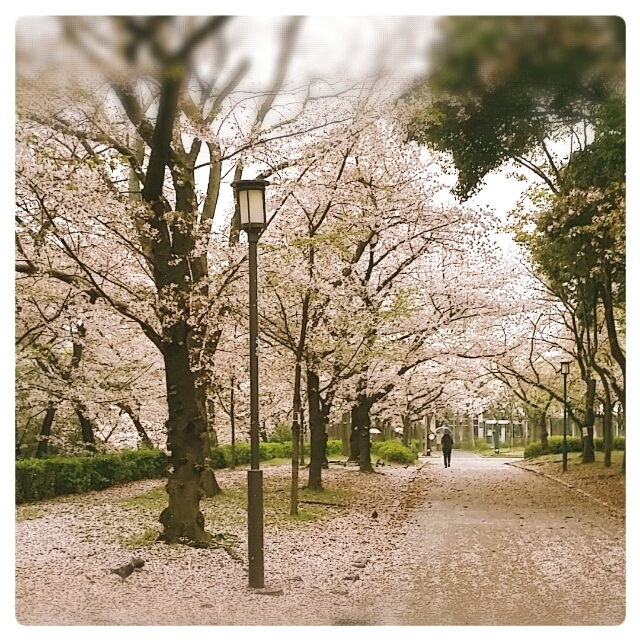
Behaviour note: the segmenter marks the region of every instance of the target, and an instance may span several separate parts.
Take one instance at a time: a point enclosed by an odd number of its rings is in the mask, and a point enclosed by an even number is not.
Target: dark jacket
[[[452,437],[449,433],[445,433],[442,437],[441,440],[441,444],[443,452],[444,451],[449,451],[452,449],[453,441]]]

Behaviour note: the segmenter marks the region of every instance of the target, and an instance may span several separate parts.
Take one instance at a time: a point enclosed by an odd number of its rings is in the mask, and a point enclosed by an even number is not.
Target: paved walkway
[[[245,563],[233,560],[219,547],[204,550],[158,544],[141,551],[147,562],[143,570],[123,582],[108,569],[128,557],[118,541],[118,536],[137,534],[147,521],[136,511],[128,512],[119,499],[127,492],[143,492],[159,481],[149,481],[45,504],[23,506],[24,516],[34,509],[34,519],[20,521],[16,527],[16,614],[22,624],[253,625],[617,625],[625,617],[625,519],[603,506],[552,480],[508,465],[507,461],[455,450],[450,468],[445,469],[437,451],[421,468],[386,467],[376,476],[361,475],[353,468],[328,472],[369,487],[356,509],[336,509],[333,519],[302,523],[298,528],[271,526],[266,534],[265,569],[269,581],[282,589],[282,596],[257,595],[246,587]],[[219,480],[230,484],[232,471],[222,470]],[[287,467],[269,469],[269,475],[288,474]],[[151,511],[145,517],[153,525],[158,515]],[[245,559],[247,549],[239,545],[238,555]]]
[[[618,625],[625,618],[625,555],[624,520],[609,510],[550,480],[510,466],[505,459],[487,458],[468,452],[454,451],[451,468],[445,469],[440,457],[430,458],[421,473],[425,499],[423,505],[417,508],[407,524],[405,550],[411,557],[406,590],[393,599],[379,616],[374,613],[375,605],[371,603],[369,622],[382,624],[445,625]]]

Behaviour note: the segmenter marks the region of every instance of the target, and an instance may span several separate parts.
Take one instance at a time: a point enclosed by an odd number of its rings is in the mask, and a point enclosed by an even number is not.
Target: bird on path
[[[374,510],[371,516],[374,520],[375,519],[378,517],[378,514],[376,510]]]
[[[115,569],[112,569],[111,572],[116,574],[120,576],[123,581],[132,574],[135,569],[139,569],[143,567],[145,563],[145,561],[139,558],[133,558],[130,562]]]

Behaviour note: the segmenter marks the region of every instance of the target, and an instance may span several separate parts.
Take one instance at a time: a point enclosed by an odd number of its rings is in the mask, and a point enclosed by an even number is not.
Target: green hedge
[[[128,451],[90,456],[35,458],[29,458],[16,461],[15,471],[16,475],[15,495],[17,504],[52,498],[56,496],[103,489],[116,484],[147,478],[158,478],[166,475],[168,458],[162,449],[142,449],[135,451]],[[276,458],[291,458],[291,442],[265,443],[260,442],[260,459],[264,461]],[[231,465],[231,445],[224,445],[210,448],[210,464],[213,469],[221,469]],[[236,465],[250,464],[250,445],[244,442],[236,444]],[[328,455],[338,455],[341,451],[341,440],[329,440],[327,447]],[[305,442],[305,455],[310,455],[310,444]]]
[[[613,437],[613,450],[625,451],[625,437],[623,436]],[[600,452],[604,451],[604,442],[603,438],[595,438],[594,443],[595,449]]]
[[[292,442],[259,442],[259,454],[260,460],[265,461],[277,458],[291,458],[292,452]],[[211,448],[211,466],[215,469],[226,468],[230,466],[232,461],[231,448],[231,444],[226,444]],[[238,442],[235,446],[236,465],[242,465],[250,464],[250,444],[245,442]],[[341,455],[341,440],[335,439],[330,439],[327,443],[327,455]],[[310,443],[305,443],[304,450],[306,456],[310,456]]]
[[[558,454],[562,453],[563,436],[548,436],[549,451],[553,454]],[[525,458],[532,458],[542,455],[541,446],[541,442],[536,442],[526,446],[523,454]],[[567,437],[567,450],[570,452],[582,452],[582,437]],[[625,450],[625,437],[615,437],[613,443],[614,450]],[[603,438],[594,438],[594,444],[596,451],[603,451]]]
[[[383,459],[389,462],[395,462],[405,464],[409,464],[414,463],[418,456],[410,449],[404,446],[400,443],[394,440],[379,442],[375,448],[374,453]]]
[[[86,492],[92,490],[100,490],[116,484],[147,478],[157,478],[166,475],[167,458],[163,450],[142,449],[137,451],[127,451],[109,454],[99,454],[94,456],[33,458],[16,461],[16,482],[15,491],[17,504],[26,502],[51,498],[61,495]]]

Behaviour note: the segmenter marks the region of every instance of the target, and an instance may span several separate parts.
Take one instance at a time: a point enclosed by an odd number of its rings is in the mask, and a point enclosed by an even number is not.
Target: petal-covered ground
[[[160,528],[156,518],[166,501],[162,481],[143,481],[94,493],[17,507],[16,534],[16,617],[25,625],[361,625],[372,624],[417,625],[573,624],[618,625],[625,616],[625,553],[624,520],[617,512],[545,477],[509,466],[506,461],[455,451],[451,468],[445,470],[438,456],[424,461],[423,467],[379,467],[376,474],[360,474],[356,468],[333,466],[324,473],[325,493],[301,492],[300,517],[288,517],[289,466],[265,466],[265,580],[275,595],[255,593],[247,587],[246,512],[246,470],[223,470],[216,473],[223,495],[202,502],[208,528],[217,545],[205,550],[152,542]],[[110,571],[136,556],[143,558],[146,565],[123,580]]]

